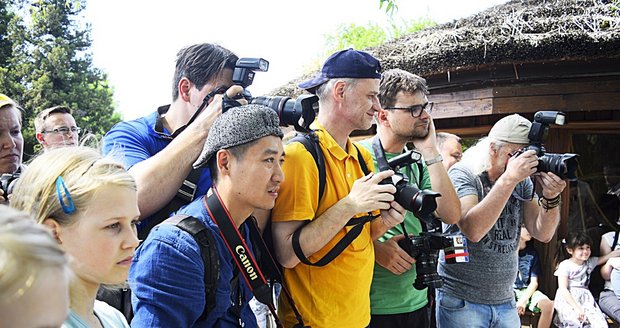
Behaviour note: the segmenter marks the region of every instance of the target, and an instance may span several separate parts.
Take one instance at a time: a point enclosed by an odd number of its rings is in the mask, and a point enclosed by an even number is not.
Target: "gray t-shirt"
[[[514,299],[513,285],[518,269],[518,244],[520,237],[520,228],[523,217],[524,202],[531,199],[533,191],[533,186],[530,179],[526,179],[517,185],[497,221],[487,234],[478,242],[467,240],[469,263],[446,263],[443,259],[443,251],[438,268],[438,272],[444,279],[444,285],[440,290],[445,293],[471,302],[485,304],[502,304]],[[487,195],[492,186],[485,172],[476,177],[468,168],[458,163],[449,170],[449,175],[455,187],[459,198],[470,195],[477,195],[479,202]],[[451,233],[461,233],[457,225],[444,225],[444,231]]]

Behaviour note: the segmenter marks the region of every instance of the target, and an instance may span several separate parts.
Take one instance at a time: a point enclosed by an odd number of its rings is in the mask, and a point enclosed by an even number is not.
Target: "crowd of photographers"
[[[287,327],[519,327],[513,286],[516,276],[521,225],[535,238],[544,242],[551,239],[560,220],[560,195],[566,186],[564,171],[573,169],[560,154],[544,161],[530,131],[546,128],[547,117],[533,123],[516,114],[505,117],[493,126],[488,136],[462,153],[458,136],[436,132],[425,79],[400,69],[382,71],[380,61],[365,52],[349,49],[330,55],[317,76],[298,85],[310,94],[297,100],[253,98],[243,89],[250,84],[255,70],[266,70],[263,62],[244,62],[228,49],[212,44],[196,44],[178,51],[170,102],[147,116],[115,125],[103,139],[103,156],[77,145],[79,131],[69,107],[57,106],[42,111],[35,119],[36,137],[45,151],[26,168],[22,163],[22,118],[17,103],[0,94],[0,169],[2,175],[2,197],[52,230],[52,237],[72,259],[68,265],[74,271],[67,327],[122,327],[256,327],[257,321]],[[375,121],[377,135],[355,143],[349,137],[354,130],[367,130]],[[98,296],[123,313],[95,299],[99,286],[128,280],[128,286],[108,288],[113,291]],[[282,124],[293,125],[306,133],[283,144]],[[258,318],[248,304],[253,297],[265,306]],[[289,118],[306,119],[303,125]],[[315,120],[313,104],[319,104]]]

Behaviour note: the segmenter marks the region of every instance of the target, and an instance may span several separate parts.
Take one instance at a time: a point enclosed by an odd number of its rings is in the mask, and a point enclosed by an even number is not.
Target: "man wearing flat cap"
[[[370,306],[369,295],[374,263],[373,242],[390,228],[402,222],[405,210],[394,201],[395,186],[378,183],[394,174],[391,170],[373,174],[373,161],[368,151],[351,143],[349,136],[352,131],[370,129],[374,114],[380,109],[378,97],[381,66],[376,58],[365,52],[348,49],[333,54],[326,61],[317,77],[298,85],[319,97],[319,114],[312,126],[323,156],[326,175],[324,193],[319,200],[319,175],[313,156],[298,142],[290,143],[285,147],[287,160],[283,168],[287,180],[282,184],[272,215],[272,230],[277,258],[284,268],[284,284],[288,288],[305,324],[314,328],[329,327],[367,327],[370,321]],[[280,316],[286,328],[297,323],[293,309],[280,297]],[[347,242],[347,238],[356,228],[359,234]]]
[[[466,237],[469,254],[469,263],[446,263],[441,255],[438,272],[443,277],[444,285],[437,290],[437,323],[439,327],[519,327],[520,323],[512,287],[518,271],[518,247],[522,222],[533,237],[547,243],[552,237],[560,220],[560,195],[567,184],[554,173],[537,172],[538,159],[534,150],[518,151],[528,145],[531,122],[516,113],[500,119],[491,129],[488,135],[464,153],[462,160],[450,169],[449,174],[461,203],[461,219],[457,224],[444,227],[450,233],[461,233]],[[537,186],[541,188],[540,199],[535,195],[530,177],[534,176]]]
[[[192,236],[175,225],[163,224],[156,226],[137,250],[130,271],[129,280],[133,290],[132,303],[135,314],[131,324],[135,327],[257,327],[256,319],[248,303],[252,297],[252,293],[244,279],[239,276],[232,257],[220,232],[220,227],[213,221],[208,203],[210,197],[216,196],[251,251],[252,247],[248,236],[249,229],[247,220],[256,209],[269,210],[273,207],[280,185],[284,178],[281,166],[284,159],[284,154],[278,116],[272,109],[258,105],[246,105],[230,109],[215,120],[207,138],[203,151],[193,166],[198,167],[207,166],[211,171],[213,186],[207,194],[195,200],[177,213],[192,216],[200,220],[213,234],[219,256],[219,273],[215,293],[215,304],[206,304],[205,285],[205,265],[201,256],[201,249]],[[207,314],[206,318],[200,318],[207,305],[214,306]]]

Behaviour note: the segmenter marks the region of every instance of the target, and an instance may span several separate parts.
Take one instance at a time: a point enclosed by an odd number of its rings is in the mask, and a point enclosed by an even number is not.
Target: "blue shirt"
[[[516,279],[513,288],[518,289],[526,288],[530,283],[531,277],[538,277],[541,273],[541,267],[538,255],[533,247],[527,245],[525,249],[519,251],[518,268],[517,278]]]
[[[162,106],[155,112],[147,116],[130,121],[121,122],[115,125],[106,135],[103,140],[103,145],[102,152],[106,155],[110,153],[124,163],[126,169],[130,169],[134,165],[152,157],[166,147],[172,140],[170,132],[161,125],[162,131],[157,132],[155,128],[159,115],[163,114],[168,111],[169,106]],[[195,199],[201,198],[208,191],[211,186],[210,169],[203,169],[198,184],[198,188],[196,192]],[[138,225],[139,232],[142,226],[146,225],[153,217],[143,218]]]
[[[191,235],[174,225],[166,224],[156,226],[137,250],[129,274],[129,280],[132,291],[132,304],[135,314],[131,323],[131,327],[240,327],[239,318],[232,313],[231,300],[242,300],[240,315],[245,328],[257,327],[256,319],[249,305],[252,294],[241,274],[238,279],[238,288],[232,289],[230,284],[235,267],[233,260],[220,234],[220,230],[211,219],[203,204],[203,197],[195,200],[178,213],[194,216],[204,223],[213,232],[219,255],[219,278],[216,285],[216,303],[214,308],[203,321],[198,321],[205,308],[204,263],[202,259],[199,246]],[[249,248],[252,249],[249,239],[249,229],[245,228],[244,236]]]

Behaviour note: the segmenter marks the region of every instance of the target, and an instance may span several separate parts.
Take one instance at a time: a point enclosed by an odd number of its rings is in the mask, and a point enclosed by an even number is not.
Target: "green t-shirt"
[[[400,275],[395,275],[375,262],[374,271],[370,293],[371,309],[371,314],[375,315],[396,314],[406,313],[415,311],[425,306],[428,302],[427,289],[418,290],[413,287],[416,276],[415,266],[409,271]],[[412,212],[408,211],[405,216],[405,225],[406,229],[409,234],[418,235],[422,231],[420,220],[415,217]],[[414,164],[400,170],[404,174],[408,177],[410,184],[418,185],[418,165]],[[403,235],[402,227],[398,225],[386,232],[379,240],[382,242],[396,235]],[[372,149],[372,138],[359,141],[358,144],[369,150],[375,163],[375,171],[378,171],[376,158]],[[416,186],[420,189],[431,189],[430,178],[426,166],[423,166],[424,175],[422,182],[422,186]],[[386,153],[385,154],[387,161],[401,153]]]

